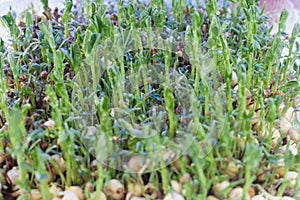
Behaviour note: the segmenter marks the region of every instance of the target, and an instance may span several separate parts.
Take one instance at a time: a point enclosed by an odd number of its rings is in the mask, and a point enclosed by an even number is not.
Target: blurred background
[[[276,31],[277,27],[276,25],[279,21],[279,17],[281,12],[284,8],[288,10],[289,12],[289,17],[287,21],[286,28],[286,33],[290,33],[293,27],[296,22],[300,22],[300,1],[298,0],[260,0],[260,7],[262,7],[263,3],[266,2],[266,13],[269,18],[270,23],[275,25],[274,26],[275,30],[272,32]]]

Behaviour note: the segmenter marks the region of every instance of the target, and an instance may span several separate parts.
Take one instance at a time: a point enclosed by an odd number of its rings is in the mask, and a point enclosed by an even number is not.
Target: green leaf
[[[27,96],[34,96],[34,94],[31,87],[30,87],[26,85],[24,85],[21,90],[24,95]]]
[[[55,45],[54,38],[52,33],[52,29],[49,27],[44,23],[40,23],[39,26],[39,27],[43,33],[44,35],[44,39],[45,37],[50,46],[53,51],[55,49]]]
[[[5,49],[4,48],[4,42],[2,38],[0,36],[0,52],[3,53],[4,53]]]
[[[80,48],[78,44],[77,43],[73,43],[71,46],[71,66],[75,71],[77,74],[78,70],[82,64],[82,57]]]
[[[209,18],[211,18],[215,16],[216,16],[216,14],[218,11],[218,1],[214,0],[209,0],[206,5],[207,10],[208,12]]]
[[[212,37],[218,37],[220,35],[221,31],[221,27],[220,22],[218,18],[214,16],[212,19],[212,22],[210,26],[209,33],[211,36]]]
[[[272,123],[277,117],[277,111],[275,103],[273,99],[272,98],[269,105],[268,118],[267,116],[268,121]]]
[[[2,19],[5,24],[9,29],[10,31],[10,35],[14,37],[18,37],[18,36],[20,33],[20,31],[16,23],[14,16],[13,16],[12,12],[8,12],[6,15],[2,16]]]
[[[72,1],[68,0],[66,2],[66,3],[64,12],[62,17],[62,21],[64,24],[68,23],[68,21],[70,17],[71,10],[73,5]]]
[[[278,34],[282,34],[280,33],[284,32],[286,25],[286,21],[288,17],[289,14],[287,10],[285,9],[281,12],[280,19],[278,29]]]
[[[290,89],[294,89],[298,87],[299,86],[299,82],[297,81],[290,81],[288,82],[281,87],[280,89],[284,92],[285,92]]]
[[[166,88],[164,92],[165,101],[166,109],[169,111],[174,111],[175,104],[174,101],[174,96],[172,90],[170,88]]]
[[[48,6],[48,0],[41,0],[41,3],[44,5],[42,6],[47,8]]]

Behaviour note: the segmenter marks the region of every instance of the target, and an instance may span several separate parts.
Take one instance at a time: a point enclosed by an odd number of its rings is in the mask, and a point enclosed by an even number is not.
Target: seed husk
[[[71,190],[66,190],[64,193],[64,195],[62,199],[63,200],[79,200],[79,199],[75,192]]]
[[[276,179],[277,178],[282,178],[284,175],[284,170],[285,172],[284,168],[281,168],[277,169]]]
[[[12,192],[13,191],[11,195],[11,196],[16,198],[21,195],[21,190],[19,186],[18,185],[14,185],[12,188]]]
[[[237,177],[240,167],[241,166],[236,165],[233,161],[230,161],[227,167],[226,172],[226,173],[229,177],[229,178],[233,179]]]
[[[278,162],[271,165],[271,166],[274,170],[275,168],[276,173],[276,177],[278,178],[282,178],[284,175],[284,165],[285,167],[284,159],[280,159],[276,161]]]
[[[56,154],[57,155],[52,155],[51,157],[54,163],[55,162],[58,166],[60,168],[56,169],[55,165],[51,165],[51,171],[56,175],[58,175],[60,172],[63,173],[66,171],[66,165],[65,161],[61,156]]]
[[[97,172],[97,164],[98,162],[95,158],[91,163],[91,171],[95,172],[96,170]]]
[[[290,122],[284,117],[283,116],[280,120],[280,126],[282,133],[286,135],[288,134],[289,130],[292,126]]]
[[[50,200],[61,200],[61,198],[55,197]]]
[[[85,191],[93,192],[93,186],[91,182],[87,182],[85,185],[85,189],[84,187]]]
[[[42,79],[46,79],[48,75],[48,72],[46,71],[42,71],[40,74],[40,78]]]
[[[98,129],[94,126],[88,126],[87,129],[86,136],[92,136]]]
[[[128,192],[126,195],[126,196],[125,200],[131,200],[131,199],[133,196],[132,192]]]
[[[249,106],[252,100],[252,95],[249,89],[245,88],[246,103],[247,106]]]
[[[216,197],[211,195],[207,197],[206,200],[220,200]]]
[[[262,132],[261,127],[261,123],[259,120],[257,123],[256,122],[252,128],[253,131],[257,132],[258,136],[261,137],[265,137],[263,133]]]
[[[134,196],[133,197],[132,196],[130,200],[144,200],[146,199],[142,197],[138,197]]]
[[[183,56],[183,52],[179,50],[179,51],[176,52],[176,54],[178,57],[182,57]]]
[[[234,86],[232,90],[233,90],[233,92],[232,96],[233,100],[237,100],[238,90],[238,85]]]
[[[285,196],[280,199],[281,200],[296,200],[294,198],[287,196]]]
[[[54,121],[50,119],[51,120],[46,121],[43,125],[49,129],[49,130],[53,130],[55,126],[55,122]]]
[[[287,106],[283,103],[279,106],[278,111],[279,116],[284,117],[291,123],[294,121],[295,117],[295,109],[293,107],[289,107],[284,114],[284,116],[282,112],[285,108]]]
[[[292,126],[289,130],[288,134],[289,134],[291,140],[296,141],[294,142],[299,142],[300,137],[300,133],[298,128],[294,126]]]
[[[30,195],[32,199],[33,200],[42,200],[42,196],[39,190],[35,189],[33,189],[30,191]]]
[[[171,186],[174,191],[180,194],[181,194],[182,190],[182,186],[180,182],[179,184],[179,182],[175,180],[171,180]]]
[[[128,164],[128,168],[133,172],[136,173],[140,172],[140,171],[145,164],[145,158],[140,156],[134,156],[129,160]]]
[[[290,123],[294,123],[293,122],[295,118],[295,109],[293,107],[289,107],[286,112],[284,116]]]
[[[180,183],[182,184],[186,182],[191,181],[191,175],[188,173],[184,173],[180,178]]]
[[[272,147],[273,149],[277,146],[278,142],[281,137],[280,131],[278,129],[274,128],[273,127],[272,138]]]
[[[236,86],[238,83],[238,78],[237,74],[233,71],[232,72],[232,77],[231,86],[232,88]]]
[[[223,198],[225,196],[224,192],[225,193],[224,189],[225,189],[231,184],[227,181],[223,181],[219,183],[218,183],[213,186],[213,191],[215,196],[219,198]]]
[[[106,191],[107,195],[113,197],[111,198],[115,200],[119,200],[123,199],[124,193],[125,192],[124,187],[118,180],[114,179],[113,179],[109,181],[106,187]]]
[[[94,192],[92,193],[91,194],[91,200],[107,200],[107,199],[106,195],[102,192],[101,191],[100,198],[101,199],[96,198],[96,194],[98,193]]]
[[[134,196],[131,192],[128,192],[126,196],[125,200],[143,200],[146,198],[138,196]]]
[[[251,120],[251,124],[254,125],[260,121],[260,116],[261,110],[256,110],[258,111],[255,111],[253,115]]]
[[[149,195],[152,199],[153,199],[157,198],[158,194],[153,184],[151,183],[149,183],[145,186],[143,196]]]
[[[248,192],[248,193],[251,198],[255,196],[255,189],[251,186],[250,185]]]
[[[267,200],[261,195],[257,195],[253,197],[252,196],[251,200]]]
[[[264,182],[266,179],[266,173],[264,172],[268,171],[268,168],[265,166],[259,166],[259,170],[260,169],[256,174],[257,178],[257,181],[262,182]]]
[[[281,120],[280,119],[276,119],[275,121],[274,119],[274,128],[279,129],[280,129],[280,122]]]
[[[243,194],[243,188],[239,187],[237,187],[233,189],[229,192],[229,195],[228,200],[242,200]],[[246,200],[250,200],[250,196],[247,192],[245,199]]]
[[[190,164],[190,160],[188,156],[187,155],[183,155],[182,157],[175,160],[174,159],[173,166],[179,171],[181,171],[180,161],[181,162],[183,161],[184,164],[185,162],[185,165],[189,165]],[[181,160],[182,158],[182,161]]]
[[[62,189],[59,187],[58,187],[56,183],[50,183],[49,193],[50,191],[51,195],[52,193],[54,197],[61,197],[63,196]]]
[[[127,186],[127,190],[133,195],[131,196],[135,196],[139,197],[142,196],[142,191],[143,193],[141,185],[135,182],[128,182]]]
[[[84,200],[85,199],[84,192],[82,188],[78,186],[69,186],[67,190],[73,191],[75,193],[79,200]]]
[[[184,197],[182,196],[178,193],[173,191],[174,192],[169,193],[165,196],[164,200],[184,200]]]
[[[298,178],[298,173],[293,171],[289,171],[288,173],[287,171],[286,178],[287,179],[290,181],[290,185],[293,186],[296,184],[297,176]]]
[[[56,175],[54,173],[48,172],[47,175],[47,182],[48,184],[52,182],[53,182],[54,178],[55,180]]]
[[[14,168],[10,170],[7,172],[7,181],[11,186],[15,186],[16,184],[16,182],[19,177],[19,170],[16,168]]]
[[[280,147],[279,151],[281,154],[285,154],[287,150],[291,152],[292,154],[292,155],[296,156],[298,154],[298,150],[296,146],[294,145],[296,144],[291,144],[288,146],[289,145],[285,145],[281,147]]]

